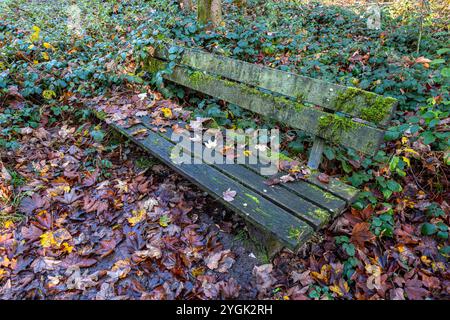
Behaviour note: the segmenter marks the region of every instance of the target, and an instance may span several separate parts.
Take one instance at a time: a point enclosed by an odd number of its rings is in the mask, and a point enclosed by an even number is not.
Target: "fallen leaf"
[[[353,228],[352,232],[351,241],[356,244],[360,247],[363,247],[365,242],[369,242],[374,241],[375,237],[370,230],[370,224],[366,222],[361,222],[356,224]]]
[[[233,201],[237,193],[236,191],[232,190],[229,188],[227,190],[223,192],[223,199],[228,202],[229,202]]]
[[[330,178],[327,174],[323,173],[320,173],[317,177],[318,180],[323,183],[328,184],[330,182]]]

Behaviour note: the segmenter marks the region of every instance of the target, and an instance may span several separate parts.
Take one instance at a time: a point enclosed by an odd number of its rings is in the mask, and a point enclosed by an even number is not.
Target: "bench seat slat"
[[[283,207],[285,210],[290,211],[299,218],[306,221],[312,225],[315,229],[319,229],[328,223],[333,213],[342,208],[345,202],[339,203],[339,208],[329,205],[329,202],[322,206],[317,204],[317,198],[314,204],[306,198],[301,197],[280,186],[268,186],[265,182],[267,178],[259,175],[252,170],[242,165],[236,164],[211,164],[224,174],[228,176],[256,192],[263,197]],[[194,150],[192,142],[192,147],[187,152],[193,152],[192,156],[200,158],[204,150]],[[172,129],[159,133],[159,134],[169,140],[171,139]],[[144,117],[142,123],[145,126],[150,129],[154,127],[149,121],[148,117]],[[322,190],[318,192],[322,195],[328,192]],[[327,198],[327,195],[320,198]],[[334,197],[330,193],[329,197]],[[312,190],[313,188],[310,184]]]
[[[336,111],[341,111],[355,117],[381,125],[387,125],[397,104],[396,99],[384,97],[371,92],[330,83],[325,81],[246,62],[210,53],[196,49],[184,48],[180,64],[240,82],[269,90],[273,92],[297,99],[301,96],[301,101],[313,104]],[[166,47],[155,51],[155,56],[161,59],[168,59],[169,54]]]
[[[245,219],[250,221],[260,228],[274,235],[285,245],[292,250],[296,250],[310,238],[314,231],[308,224],[239,183],[233,180],[216,169],[206,164],[185,164],[175,165],[170,158],[171,149],[175,145],[156,133],[147,130],[148,136],[143,139],[138,139],[133,136],[133,132],[146,127],[140,124],[127,128],[111,123],[112,126],[138,145],[151,154],[213,196],[227,207],[241,215]],[[233,201],[228,202],[223,199],[223,194],[228,188],[237,192]]]
[[[315,185],[320,188],[329,192],[347,201],[348,204],[352,204],[355,200],[360,192],[360,190],[350,185],[344,183],[336,179],[330,179],[330,183],[323,183],[317,178],[319,174],[317,173],[313,173],[308,177],[307,181]]]
[[[307,192],[309,193],[314,191],[317,193],[311,197],[313,199],[318,197],[317,194],[327,190],[328,194],[324,194],[327,199],[323,199],[322,201],[334,203],[336,197],[343,200],[346,204],[350,205],[354,202],[360,191],[360,190],[352,186],[346,184],[339,180],[335,178],[330,178],[328,183],[324,183],[318,180],[318,173],[313,173],[305,179],[307,181],[299,181],[283,184],[281,185],[287,188],[300,194],[304,194]],[[247,165],[255,171],[260,171],[260,166],[258,165]],[[274,178],[279,177],[283,174],[280,173],[268,178]],[[335,197],[330,197],[330,194]]]
[[[336,195],[336,192],[332,192],[324,188],[320,188],[314,184],[304,181],[300,180],[295,182],[284,183],[280,184],[281,187],[291,191],[299,196],[304,198],[316,204],[326,208],[332,212],[332,217],[336,216],[342,212],[348,204],[352,203],[346,200],[351,198],[347,195],[339,194],[341,195]],[[246,166],[255,172],[259,172],[261,166],[257,165],[247,165]],[[335,180],[338,182],[333,182],[333,184],[337,184],[342,183],[334,178],[329,180]],[[274,177],[264,177],[265,180],[269,180]],[[283,174],[278,174],[274,176],[279,177]],[[348,187],[348,185],[344,185]]]
[[[224,173],[262,195],[262,196],[269,197],[271,201],[280,205],[286,210],[293,211],[296,216],[312,224],[315,229],[319,229],[327,224],[331,218],[331,213],[327,210],[312,203],[307,201],[286,189],[276,185],[270,186],[264,183],[266,179],[243,166],[239,165],[213,165],[219,168]]]
[[[299,129],[311,134],[360,151],[366,154],[373,155],[376,151],[384,136],[384,131],[347,119],[343,128],[338,131],[331,130],[329,126],[321,127],[319,120],[333,115],[311,107],[303,106],[301,107],[294,103],[286,99],[282,99],[274,98],[270,95],[261,94],[258,90],[250,88],[244,85],[220,79],[203,74],[199,79],[193,77],[189,74],[189,70],[182,67],[176,66],[171,74],[164,74],[163,77],[176,83],[240,106],[251,111],[273,118],[293,128]],[[156,59],[150,59],[154,64],[158,64],[160,69],[164,69],[164,63]]]
[[[322,208],[330,212],[333,218],[344,210],[347,205],[346,201],[310,183],[303,181],[272,186],[267,185],[268,177],[260,175],[259,166],[250,164],[236,165],[225,164],[223,165],[213,165],[226,174],[232,175],[234,179],[258,192],[265,197],[270,197],[272,201],[277,201],[280,205],[285,206],[294,211],[297,216],[310,222],[316,227],[320,227],[324,225],[329,218],[322,212],[318,209]],[[150,129],[155,127],[151,124],[152,120],[148,115],[141,118],[143,125]],[[173,130],[167,127],[167,131],[160,133],[163,136],[170,140]],[[178,127],[183,127],[187,124],[177,120]],[[193,148],[193,142],[189,151],[194,150],[194,153],[199,152]],[[317,219],[318,214],[323,216],[323,218]]]

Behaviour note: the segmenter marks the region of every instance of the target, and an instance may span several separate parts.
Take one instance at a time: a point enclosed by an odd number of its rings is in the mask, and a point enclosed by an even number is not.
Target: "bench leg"
[[[266,252],[269,259],[271,260],[283,247],[283,246],[274,236],[267,232],[256,227],[252,224],[250,222],[246,222],[247,229],[249,233],[250,238],[257,244],[261,244]]]
[[[314,140],[312,149],[308,160],[308,164],[306,165],[312,169],[318,169],[322,159],[322,155],[325,144],[325,142],[323,139],[316,137]]]

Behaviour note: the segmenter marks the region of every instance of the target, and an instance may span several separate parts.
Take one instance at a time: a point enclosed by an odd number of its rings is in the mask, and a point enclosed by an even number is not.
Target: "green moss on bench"
[[[353,87],[348,87],[344,92],[339,92],[335,104],[336,110],[341,111],[348,114],[352,114],[355,109],[360,109],[360,118],[363,120],[375,123],[380,123],[389,118],[392,109],[396,102],[396,99],[388,97],[386,98],[382,96]],[[365,107],[360,107],[361,104],[366,105]]]
[[[330,140],[339,144],[342,140],[342,134],[344,133],[353,131],[362,125],[357,123],[346,117],[335,114],[330,114],[321,117],[320,116],[318,126],[320,133]]]

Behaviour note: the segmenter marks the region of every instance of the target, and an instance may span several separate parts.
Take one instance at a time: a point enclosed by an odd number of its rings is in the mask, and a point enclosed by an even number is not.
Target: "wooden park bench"
[[[270,118],[315,137],[307,166],[316,170],[321,162],[322,153],[326,143],[352,148],[368,155],[373,155],[383,140],[384,134],[383,128],[390,120],[396,105],[396,100],[365,91],[334,84],[311,78],[192,49],[184,48],[172,73],[162,75],[165,79]],[[317,170],[303,180],[269,186],[265,183],[269,177],[260,175],[257,167],[249,165],[174,164],[170,157],[174,142],[170,140],[170,132],[157,132],[150,130],[144,139],[136,139],[132,133],[141,128],[152,129],[151,118],[143,117],[141,123],[130,127],[112,124],[117,129],[151,154],[220,201],[228,208],[242,216],[252,227],[259,231],[259,239],[264,242],[270,255],[283,246],[296,251],[318,230],[339,214],[354,201],[359,190],[333,178],[327,183],[319,182]],[[156,50],[148,62],[147,69],[154,72],[165,68],[169,54],[167,48]],[[228,188],[237,192],[233,201],[224,201],[223,194]]]

